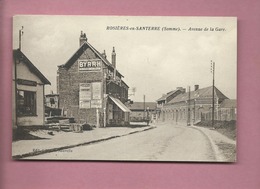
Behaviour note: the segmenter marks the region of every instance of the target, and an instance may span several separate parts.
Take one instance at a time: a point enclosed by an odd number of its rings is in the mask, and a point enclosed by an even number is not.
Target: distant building
[[[130,120],[133,121],[139,121],[155,119],[154,117],[156,114],[155,115],[156,109],[156,102],[133,102],[133,104],[129,104],[128,107],[131,111],[130,116]]]
[[[45,95],[45,104],[47,107],[54,108],[59,108],[59,94],[52,94],[54,93]]]
[[[186,91],[186,89],[181,87],[177,87],[176,90],[173,90],[167,93],[168,94],[163,94],[162,97],[160,97],[157,101],[156,99],[157,104],[157,108],[161,108],[165,105],[164,104],[170,103],[169,102],[178,95],[182,93],[185,93]]]
[[[13,50],[13,85],[12,83],[13,91],[13,97],[12,95],[13,103],[12,107],[13,111],[13,127],[20,126],[28,126],[43,125],[45,120],[44,93],[44,86],[48,84],[49,85],[51,84],[48,80],[19,49],[17,50]]]
[[[69,117],[74,117],[76,122],[83,122],[100,127],[110,125],[122,125],[129,124],[129,118],[130,110],[124,105],[128,100],[128,85],[123,80],[123,76],[116,68],[116,54],[115,49],[113,46],[111,63],[107,60],[105,50],[102,54],[93,47],[88,41],[85,33],[81,32],[79,40],[79,48],[65,64],[58,66],[57,79],[57,89],[59,96],[59,107],[63,110],[64,114]]]
[[[161,115],[159,119],[161,121],[181,122],[185,123],[186,122],[195,123],[205,119],[210,120],[212,119],[212,104],[213,90],[212,86],[204,88],[199,89],[199,85],[195,85],[195,87],[193,91],[182,93],[176,96],[161,108]],[[214,114],[214,119],[219,121],[221,116],[219,111],[222,103],[229,100],[220,90],[215,87],[214,92],[214,105],[215,109]]]
[[[226,121],[236,120],[237,118],[237,100],[233,99],[226,99],[220,104],[219,111],[219,120]]]
[[[54,94],[53,93],[45,95],[45,113],[46,117],[59,116],[61,116],[62,112],[61,108],[60,110],[59,107],[59,94]]]
[[[163,106],[164,107],[166,104],[167,106],[169,102],[177,96],[181,94],[186,92],[186,89],[181,87],[177,87],[176,90],[173,90],[167,93],[168,94],[163,94],[162,97],[160,97],[157,101],[156,99],[157,104],[156,113],[155,119],[158,120],[165,121],[164,112],[161,110],[164,110]],[[163,112],[163,114],[161,113]]]

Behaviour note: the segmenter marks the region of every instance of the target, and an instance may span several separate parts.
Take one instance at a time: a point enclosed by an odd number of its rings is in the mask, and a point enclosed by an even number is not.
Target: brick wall
[[[99,55],[98,57],[87,45],[80,47],[85,49],[81,56],[76,60],[68,67],[69,64],[59,67],[57,75],[57,90],[59,94],[60,100],[60,108],[66,112],[68,117],[74,117],[76,122],[81,123],[86,122],[92,125],[97,125],[97,113],[96,108],[90,109],[79,109],[79,87],[80,83],[85,83],[102,82],[101,98],[103,98],[105,94],[111,94],[115,97],[119,99],[124,103],[128,100],[128,86],[123,82],[119,82],[120,78],[118,81],[118,85],[110,81],[108,85],[104,75],[108,76],[109,71],[113,73],[113,68],[102,62],[102,66],[101,70],[95,71],[79,71],[78,64],[78,60],[83,59],[100,59]],[[104,99],[102,99],[102,107],[98,109],[100,119],[100,123],[102,126],[103,111],[106,103]],[[117,76],[121,77],[119,73]],[[106,74],[103,73],[106,72]]]
[[[96,109],[79,109],[79,84],[82,83],[103,82],[103,74],[102,70],[93,72],[87,71],[80,71],[79,73],[78,66],[78,60],[76,60],[70,68],[65,68],[59,67],[58,74],[58,85],[60,100],[60,107],[67,111],[67,116],[74,117],[76,122],[87,122],[88,124],[95,125],[97,124],[96,115]],[[78,59],[93,59],[98,58],[90,49],[86,49],[85,54],[84,52]],[[105,87],[103,84],[103,90]],[[99,109],[100,112],[103,109]],[[103,92],[102,95],[103,97]]]

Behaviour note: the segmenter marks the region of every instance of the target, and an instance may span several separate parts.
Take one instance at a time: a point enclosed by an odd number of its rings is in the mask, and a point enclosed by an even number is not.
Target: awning
[[[131,112],[131,110],[124,105],[119,99],[109,96],[109,97],[122,111],[127,112]]]

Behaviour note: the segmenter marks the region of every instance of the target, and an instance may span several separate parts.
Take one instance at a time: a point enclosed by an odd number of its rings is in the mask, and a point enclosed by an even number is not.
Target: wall
[[[187,123],[188,119],[188,106],[187,102],[183,101],[182,102],[178,102],[173,104],[166,104],[161,110],[159,118],[159,121],[166,122],[174,122],[178,123],[179,122],[183,123]],[[211,102],[212,102],[211,98],[203,99],[196,99],[196,101],[194,101],[194,99],[190,101],[190,123],[195,123],[201,120],[206,112],[210,112],[212,110],[212,106]],[[216,99],[215,101],[215,107],[217,111],[218,104]],[[217,119],[218,115],[216,112],[216,117]]]
[[[37,86],[35,86],[17,85],[17,89],[20,90],[24,90],[36,92],[36,115],[34,116],[18,116],[17,119],[17,125],[20,126],[24,126],[43,125],[44,123],[44,112],[45,114],[44,107],[44,86],[40,79],[33,73],[29,70],[27,66],[22,62],[16,64],[17,68],[17,78],[20,79],[35,81],[37,82]],[[15,97],[15,93],[13,93],[13,108],[14,112],[13,117],[13,122],[15,125],[16,112]],[[13,90],[15,90],[15,83],[13,80]],[[13,69],[14,71],[14,66]]]
[[[92,72],[90,71],[80,71],[79,73],[78,66],[78,61],[77,59],[69,69],[63,68],[60,67],[58,71],[58,83],[60,102],[60,107],[58,108],[63,108],[66,113],[68,117],[74,117],[76,122],[87,122],[88,124],[95,125],[97,124],[96,109],[79,109],[79,83],[103,82],[103,75],[102,69],[99,71]],[[88,48],[78,59],[94,59],[99,58]],[[103,83],[102,88],[105,89],[104,83]],[[99,108],[99,112],[103,111]],[[103,93],[100,95],[103,96]]]

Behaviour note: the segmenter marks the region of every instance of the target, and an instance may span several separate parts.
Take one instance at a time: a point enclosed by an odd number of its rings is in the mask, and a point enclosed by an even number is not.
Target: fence
[[[225,108],[224,110],[224,108],[214,112],[214,120],[225,121],[227,121],[236,120],[237,118],[236,108]],[[212,112],[210,111],[208,112],[201,113],[201,119],[202,121],[207,120],[212,120]]]

